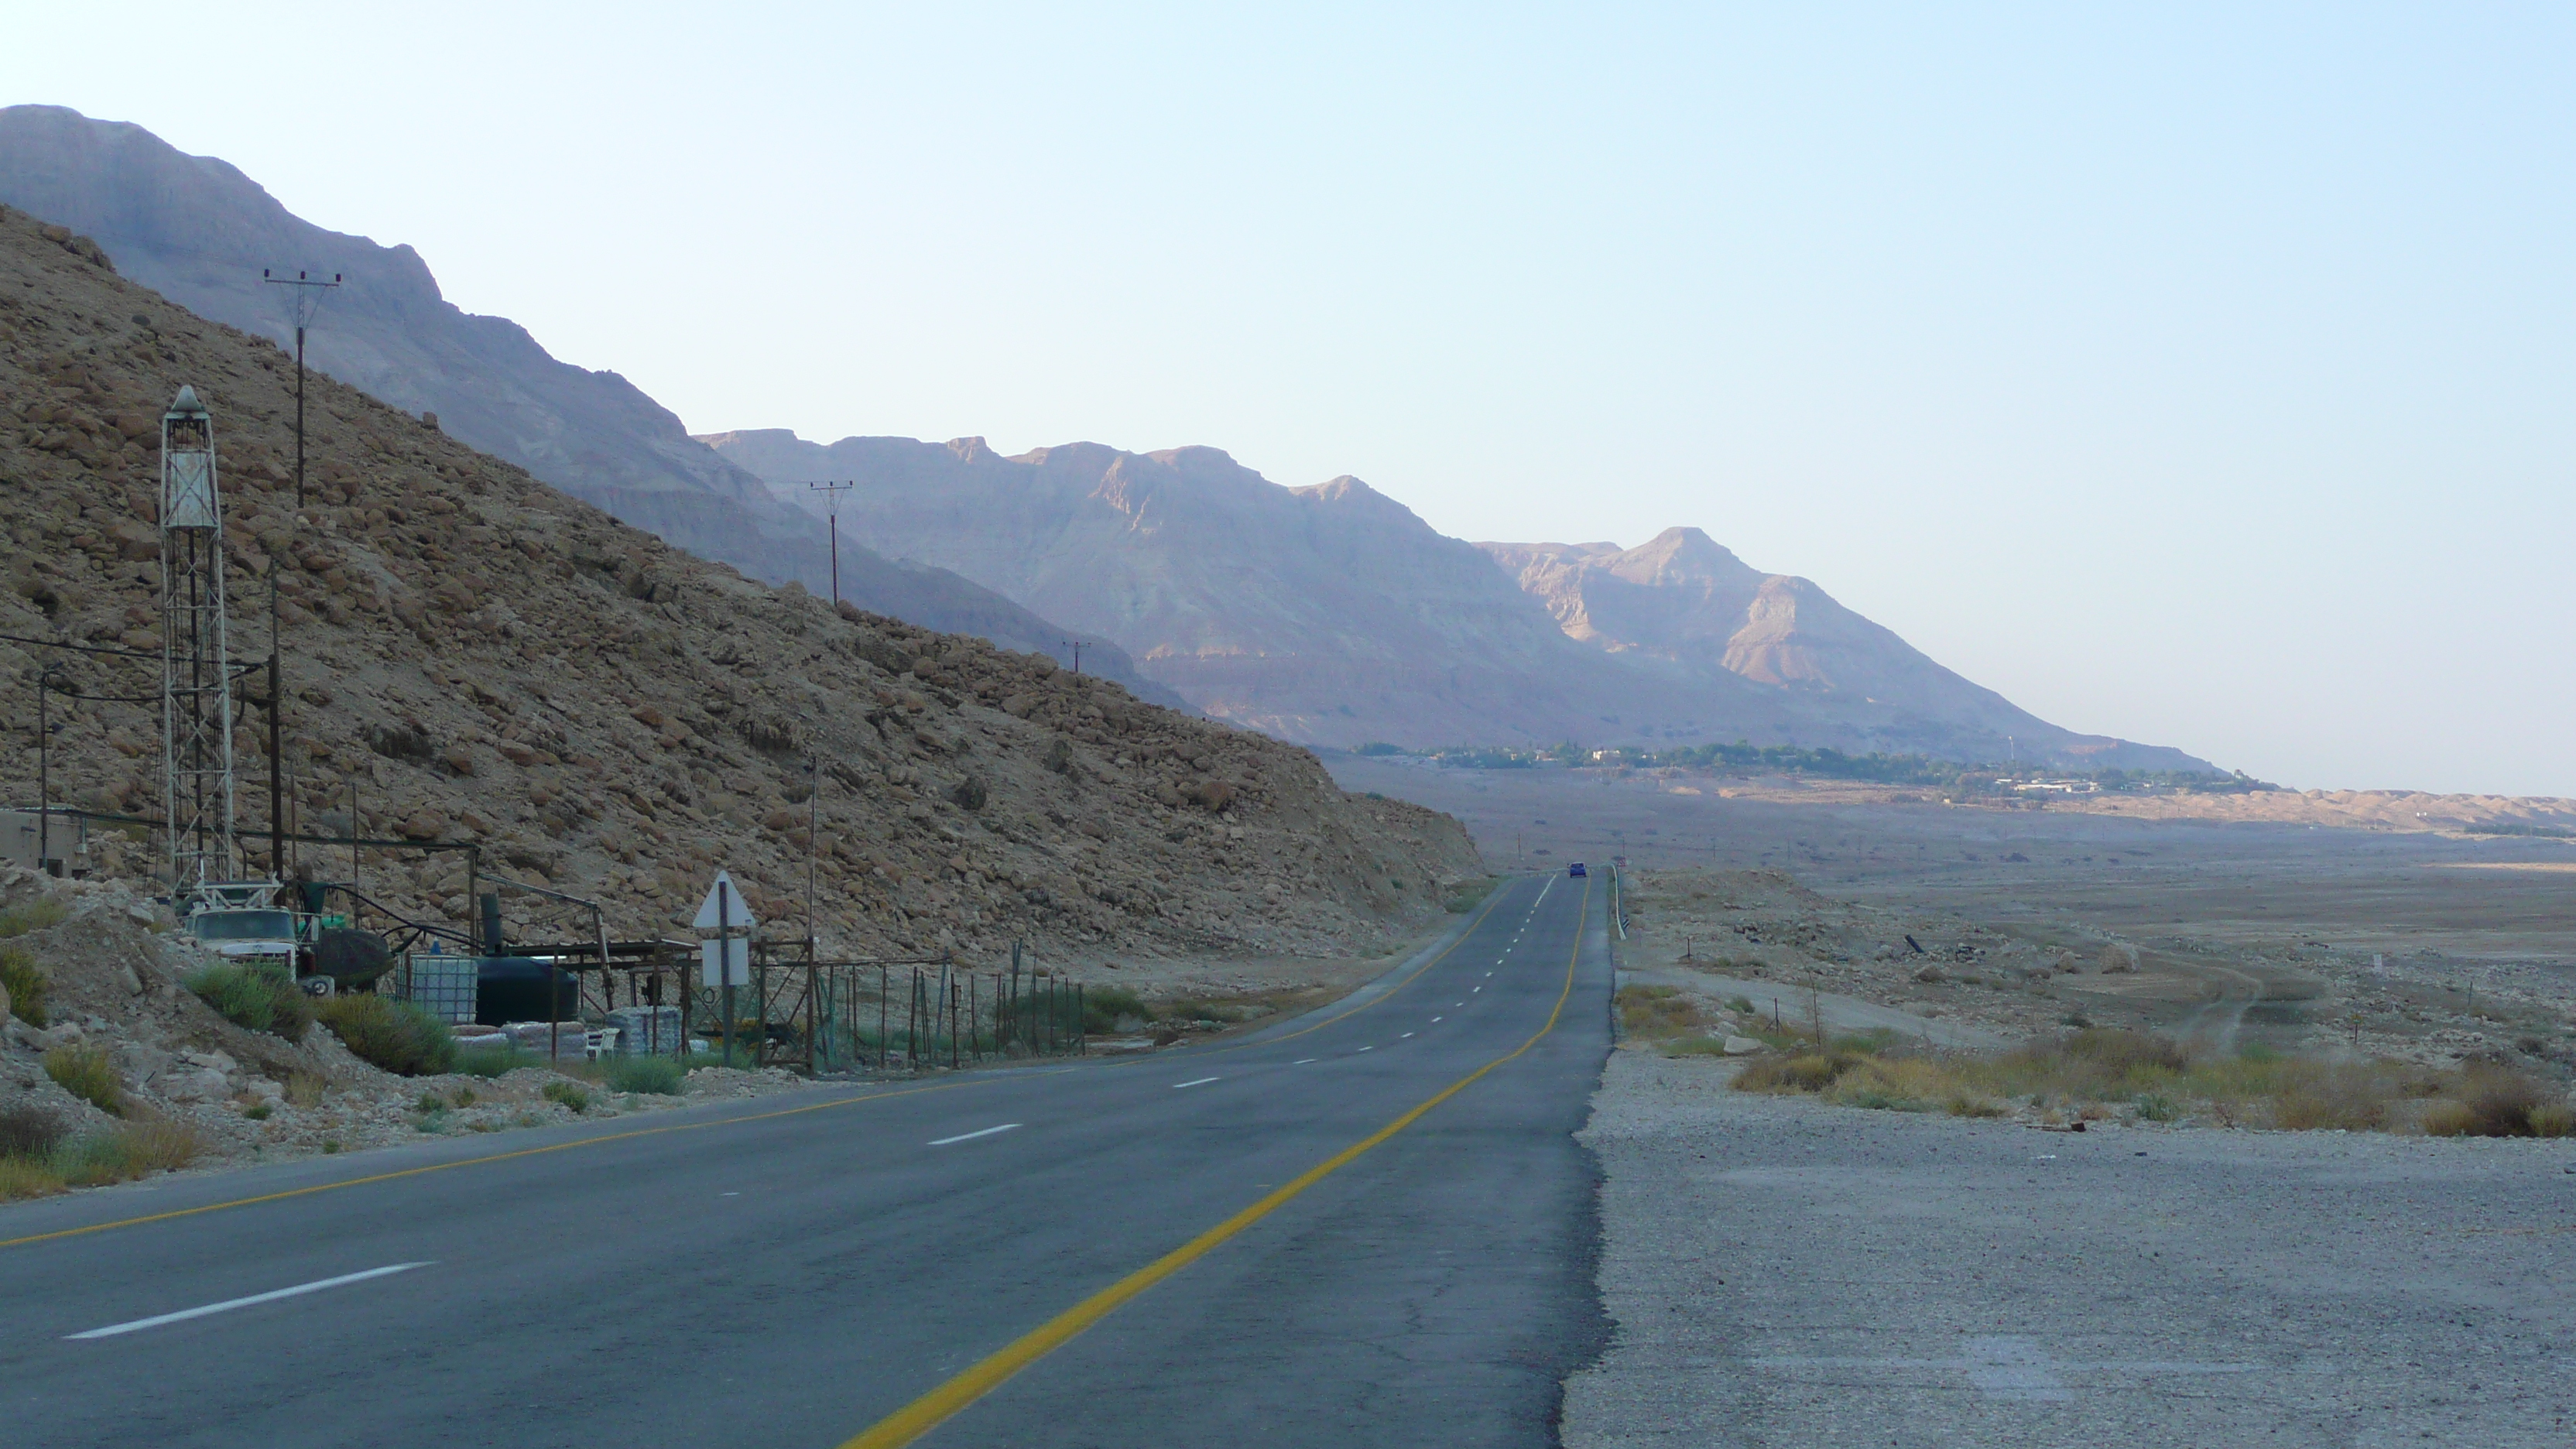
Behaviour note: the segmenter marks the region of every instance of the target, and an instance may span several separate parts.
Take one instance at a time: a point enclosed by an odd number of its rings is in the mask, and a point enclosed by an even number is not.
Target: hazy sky
[[[1669,524],[1698,524],[1761,569],[1804,574],[1964,674],[2065,725],[2175,745],[2289,784],[2576,794],[2571,366],[2576,12],[2564,6],[1277,7],[661,6],[142,6],[94,0],[11,15],[0,100],[64,103],[236,163],[309,221],[419,248],[460,306],[517,318],[561,358],[626,374],[699,430],[788,425],[809,437],[982,434],[1006,452],[1082,438],[1138,449],[1209,443],[1290,485],[1355,472],[1453,535],[1637,543]]]

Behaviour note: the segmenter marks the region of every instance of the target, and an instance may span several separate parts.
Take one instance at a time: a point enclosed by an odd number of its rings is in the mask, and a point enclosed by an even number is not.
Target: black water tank
[[[477,1023],[496,1026],[511,1022],[579,1019],[577,976],[538,959],[512,957],[490,957],[477,960]],[[548,1010],[548,977],[553,978],[553,1011]]]
[[[313,957],[313,973],[331,977],[343,988],[354,988],[372,983],[385,972],[391,961],[388,943],[377,933],[347,928],[332,928],[322,932],[316,942]]]

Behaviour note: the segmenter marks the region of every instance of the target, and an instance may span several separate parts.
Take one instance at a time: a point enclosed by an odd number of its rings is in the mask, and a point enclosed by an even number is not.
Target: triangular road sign
[[[749,929],[757,924],[743,897],[726,872],[720,870],[693,922],[694,929],[709,931],[720,930],[720,923],[739,929]]]

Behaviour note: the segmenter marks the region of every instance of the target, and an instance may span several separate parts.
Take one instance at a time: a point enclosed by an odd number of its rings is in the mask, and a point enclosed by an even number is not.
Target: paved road
[[[921,1441],[928,1445],[1551,1444],[1562,1380],[1604,1341],[1594,1281],[1595,1176],[1575,1141],[1607,1044],[1608,963],[1598,897],[1584,882],[1550,877],[1512,882],[1455,939],[1363,996],[1236,1044],[1125,1061],[1023,1068],[306,1162],[0,1209],[0,1420],[12,1449],[57,1445],[843,1444],[1056,1318],[1263,1201],[1491,1063],[1484,1075],[962,1407]],[[105,1337],[70,1336],[378,1269],[398,1271]],[[29,1236],[334,1183],[354,1185],[35,1242]]]
[[[1721,1449],[1725,1446],[2476,1446],[2480,1449],[2563,1449],[2576,1439],[2576,1153],[2567,1142],[2425,1140],[2370,1134],[2101,1130],[2080,1135],[1823,1105],[1727,1091],[1722,1067],[1622,1052],[1611,1064],[1586,1132],[1605,1169],[1602,1288],[1617,1325],[1613,1348],[1569,1384],[1563,1437],[1571,1449]]]

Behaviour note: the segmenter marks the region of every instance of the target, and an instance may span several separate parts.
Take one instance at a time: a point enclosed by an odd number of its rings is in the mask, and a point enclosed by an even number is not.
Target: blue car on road
[[[1587,876],[1586,866],[1581,862],[1571,862],[1568,868],[1568,877],[1582,878]]]

